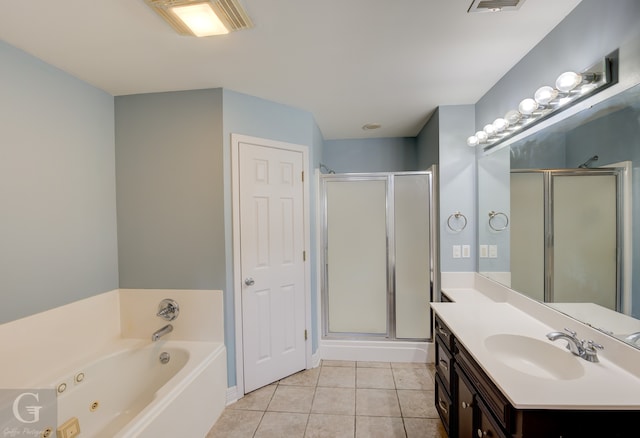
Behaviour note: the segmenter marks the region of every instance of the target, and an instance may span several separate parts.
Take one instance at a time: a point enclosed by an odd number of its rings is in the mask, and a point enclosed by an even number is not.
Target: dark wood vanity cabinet
[[[451,425],[454,418],[452,414],[454,407],[452,401],[453,353],[453,335],[446,325],[436,316],[435,321],[435,347],[436,351],[435,364],[436,369],[435,384],[435,402],[436,408],[441,418],[445,428],[450,437],[455,436],[455,432]]]
[[[523,410],[514,408],[507,399],[460,343],[455,338],[452,332],[436,314],[435,321],[436,366],[435,387],[435,400],[436,408],[450,438],[488,437],[493,438],[532,438],[623,437],[638,436],[640,428],[640,411],[546,410]]]

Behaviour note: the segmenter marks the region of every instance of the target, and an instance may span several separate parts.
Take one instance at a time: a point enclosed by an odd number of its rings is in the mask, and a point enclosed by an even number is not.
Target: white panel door
[[[243,285],[242,298],[244,376],[245,392],[251,391],[306,368],[305,334],[305,304],[304,230],[303,157],[301,152],[282,149],[244,142],[239,142],[240,213],[240,254]]]

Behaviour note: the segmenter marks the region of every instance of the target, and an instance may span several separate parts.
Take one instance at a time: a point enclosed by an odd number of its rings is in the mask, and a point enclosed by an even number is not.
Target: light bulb
[[[508,123],[510,126],[515,125],[520,121],[521,117],[521,115],[519,111],[515,110],[510,110],[505,114],[504,118]]]
[[[479,143],[479,139],[474,135],[467,138],[467,145],[471,147],[474,147],[478,145]]]
[[[524,115],[530,115],[538,108],[538,104],[534,99],[530,98],[527,98],[520,102],[520,103],[518,108],[520,113]]]
[[[487,142],[488,138],[488,135],[483,131],[478,131],[477,133],[476,131],[475,137],[478,139],[479,143],[483,143]]]
[[[565,72],[558,77],[556,81],[556,87],[560,92],[567,93],[575,88],[582,83],[583,79],[582,75],[574,72]]]
[[[549,86],[540,87],[535,93],[534,99],[538,104],[546,106],[553,100],[557,97],[559,91]]]
[[[493,123],[494,130],[498,133],[500,133],[506,130],[509,125],[509,122],[503,118],[497,118]]]
[[[488,124],[484,126],[483,131],[488,135],[486,136],[491,137],[495,135],[496,133],[496,131],[493,125],[492,124]]]

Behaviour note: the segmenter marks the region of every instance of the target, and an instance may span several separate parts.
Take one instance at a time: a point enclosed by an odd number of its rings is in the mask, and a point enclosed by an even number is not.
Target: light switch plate
[[[471,254],[470,245],[463,245],[462,248],[462,258],[470,258]]]
[[[488,258],[488,245],[480,245],[479,248],[479,257],[482,258]]]
[[[459,245],[453,245],[452,257],[455,259],[460,258],[461,258],[461,246]]]
[[[489,245],[489,258],[497,258],[498,256],[498,250],[497,245]]]

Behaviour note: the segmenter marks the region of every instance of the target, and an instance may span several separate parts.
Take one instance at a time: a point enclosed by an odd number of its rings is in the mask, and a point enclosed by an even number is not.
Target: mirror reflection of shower
[[[598,161],[599,158],[598,155],[594,155],[586,161],[578,166],[578,168],[586,169],[589,168],[594,161]]]
[[[321,163],[319,165],[319,169],[322,173],[335,174],[335,171],[329,168],[325,165]]]

